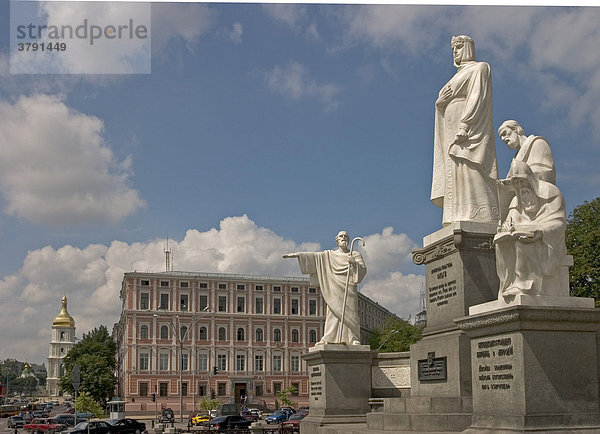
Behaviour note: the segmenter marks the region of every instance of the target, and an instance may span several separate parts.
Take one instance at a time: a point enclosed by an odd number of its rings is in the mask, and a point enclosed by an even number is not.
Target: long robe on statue
[[[452,98],[446,106],[436,106],[435,116],[434,159],[431,202],[443,209],[442,224],[446,226],[455,221],[474,221],[490,223],[498,223],[499,215],[496,187],[497,170],[492,103],[492,85],[490,67],[486,62],[469,61],[460,65],[457,72],[448,83],[453,91]],[[469,136],[465,143],[453,144],[460,127],[468,130]]]
[[[331,343],[345,343],[349,345],[355,345],[360,344],[360,326],[358,314],[358,301],[357,284],[361,282],[367,271],[362,255],[356,251],[351,253],[357,264],[350,267],[349,281],[344,318],[344,325],[341,340],[339,338],[339,331],[342,326],[342,314],[346,282],[348,274],[348,254],[337,250],[327,250],[322,252],[299,252],[298,258],[302,274],[310,274],[310,282],[314,285],[319,285],[327,307],[324,334],[318,344]]]

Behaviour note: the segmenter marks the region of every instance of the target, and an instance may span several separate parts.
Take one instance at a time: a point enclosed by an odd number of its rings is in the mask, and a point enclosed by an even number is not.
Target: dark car
[[[236,429],[246,429],[250,427],[251,421],[246,420],[242,416],[238,415],[230,415],[226,416],[221,416],[214,418],[208,422],[205,423],[205,427],[209,427],[211,429],[223,430]]]
[[[170,408],[166,408],[162,409],[161,414],[159,417],[159,422],[162,423],[169,423],[174,421],[174,413],[172,409]]]
[[[267,424],[276,423],[281,423],[287,421],[289,417],[289,413],[284,410],[277,410],[272,414],[266,417],[265,420]]]
[[[292,415],[291,415],[289,419],[287,421],[283,422],[283,426],[293,426],[298,427],[301,421],[308,414],[306,413],[297,413]]]
[[[258,416],[254,413],[250,411],[246,410],[247,411],[241,411],[240,414],[243,418],[251,422],[258,420]]]
[[[10,428],[22,428],[25,422],[23,417],[21,416],[12,416],[8,418],[7,427]]]
[[[146,427],[145,423],[137,421],[138,420],[128,418],[119,419],[111,420],[108,422],[113,428],[113,434],[140,434],[146,432]]]
[[[53,419],[54,423],[62,424],[67,425],[73,427],[75,424],[75,415],[73,414],[67,414],[63,413],[63,414],[56,415]],[[78,415],[77,421],[80,422],[85,421],[85,419],[81,418]]]
[[[68,430],[62,432],[62,434],[113,434],[114,432],[113,427],[106,422],[102,421],[84,421],[79,423],[74,427]]]

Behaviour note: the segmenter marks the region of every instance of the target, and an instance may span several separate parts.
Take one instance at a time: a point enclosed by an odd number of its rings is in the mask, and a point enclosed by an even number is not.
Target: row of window
[[[145,292],[141,292],[140,297],[139,309],[144,310],[149,310],[150,306],[150,294]],[[179,311],[190,311],[190,307],[188,294],[180,294]],[[170,298],[170,293],[161,293],[160,298],[159,309],[169,310]],[[218,296],[217,308],[217,312],[227,312],[227,295]],[[264,298],[255,298],[254,314],[264,314]],[[237,297],[236,312],[241,313],[246,313],[246,297]],[[273,298],[272,314],[282,314],[282,302],[281,298]],[[299,299],[293,298],[290,303],[290,315],[297,315],[300,313],[299,306]],[[198,311],[201,311],[208,306],[208,295],[200,295],[199,302]],[[317,315],[317,300],[309,300],[309,304],[308,315]]]
[[[166,352],[162,352],[158,354],[158,371],[170,371],[170,354]],[[150,355],[148,352],[140,351],[139,358],[138,370],[145,371],[150,370]],[[209,372],[208,361],[208,354],[204,353],[199,353],[197,359],[197,371]],[[243,372],[247,370],[246,361],[246,356],[243,354],[237,354],[235,360],[235,371],[239,371]],[[283,372],[282,355],[272,355],[271,371],[278,372]],[[216,360],[216,366],[219,371],[228,371],[227,362],[228,356],[225,354],[218,354]],[[265,363],[263,355],[254,355],[254,372],[265,372]],[[289,361],[289,371],[294,372],[300,372],[300,356],[296,355],[291,355]],[[189,354],[183,353],[181,356],[181,370],[186,371],[190,370],[189,361]]]
[[[179,281],[179,288],[190,288],[189,282],[185,281]],[[140,279],[140,286],[150,286],[150,280]],[[160,281],[160,287],[171,287],[170,281]],[[218,289],[223,290],[227,290],[227,284],[223,283],[219,283],[217,286]],[[236,284],[236,290],[246,290],[246,284]],[[200,282],[198,286],[201,289],[208,289],[208,283],[204,282]],[[273,292],[282,292],[282,287],[276,284],[273,288]],[[263,285],[255,285],[254,288],[255,291],[263,291],[264,288]],[[294,286],[290,288],[290,292],[295,293],[299,293],[299,287]],[[316,288],[312,287],[308,289],[309,293],[316,293]]]
[[[160,330],[159,339],[167,340],[171,339],[170,328],[166,325],[161,325]],[[208,331],[206,326],[200,326],[198,330],[198,340],[203,341],[208,341]],[[149,334],[149,326],[145,324],[140,325],[139,339],[150,339]],[[227,331],[226,327],[219,327],[217,334],[217,341],[227,341]],[[282,332],[280,328],[273,328],[272,342],[282,342]],[[255,342],[264,342],[264,330],[259,327],[255,329]],[[299,329],[291,329],[291,342],[295,343],[299,343],[300,339]],[[237,341],[246,341],[245,329],[241,327],[237,329],[236,337]],[[185,340],[189,338],[188,331],[186,326],[182,326],[180,330],[178,339]],[[317,332],[314,330],[309,330],[309,343],[317,343]]]
[[[140,397],[148,397],[149,395],[150,384],[147,381],[138,383]],[[168,395],[169,382],[158,382],[158,395],[162,397],[167,397]],[[199,382],[197,387],[198,395],[201,396],[209,396],[209,389],[206,382]],[[226,396],[227,386],[227,382],[217,382],[217,386],[216,395],[222,397]],[[272,391],[275,396],[282,390],[282,382],[272,381]],[[264,387],[263,383],[255,383],[255,396],[264,396]],[[188,382],[182,382],[182,396],[188,396]],[[300,383],[291,382],[290,385],[295,387],[296,392],[291,396],[298,396],[298,392],[300,389]],[[271,390],[266,390],[270,394]]]

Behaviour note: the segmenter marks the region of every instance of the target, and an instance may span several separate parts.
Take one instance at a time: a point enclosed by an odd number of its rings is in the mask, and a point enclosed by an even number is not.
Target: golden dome
[[[54,327],[75,327],[75,323],[73,318],[68,314],[67,309],[67,300],[66,296],[63,296],[62,301],[62,307],[61,311],[58,316],[54,319],[53,324]]]

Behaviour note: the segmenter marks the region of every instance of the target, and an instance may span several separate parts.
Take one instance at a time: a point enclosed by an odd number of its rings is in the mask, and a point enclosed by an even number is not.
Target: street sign
[[[75,391],[79,391],[78,390],[80,386],[80,369],[79,367],[76,363],[73,367],[72,374],[72,384]]]

